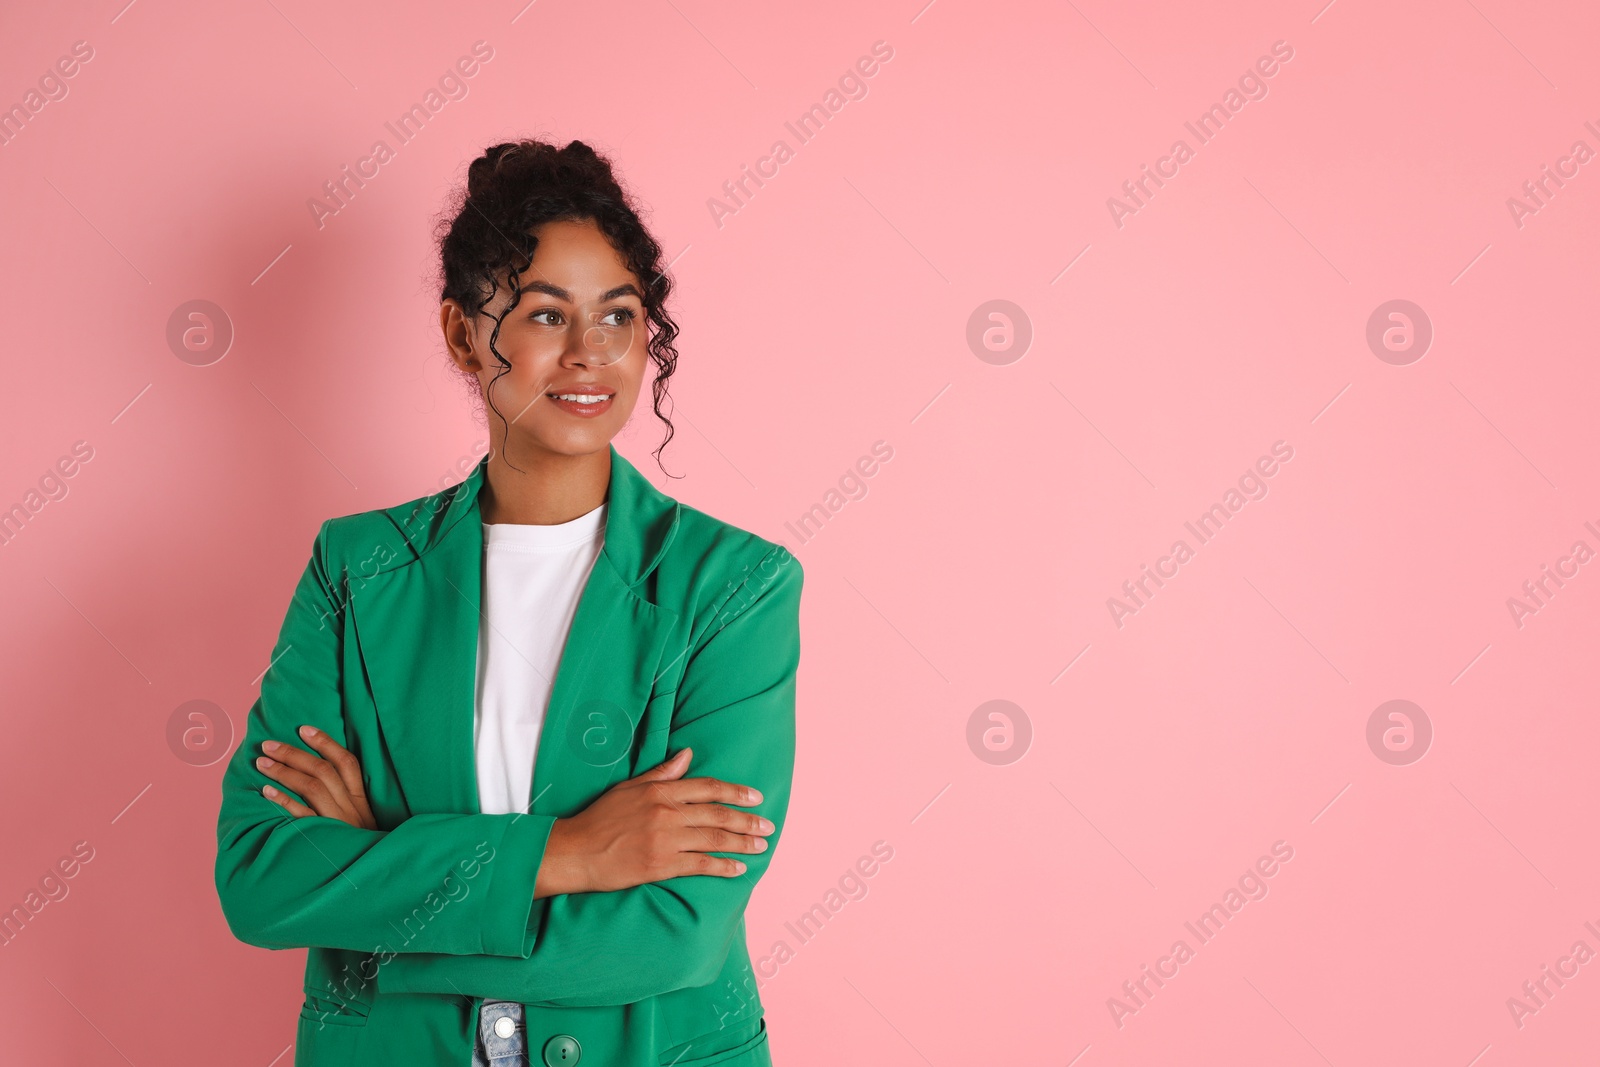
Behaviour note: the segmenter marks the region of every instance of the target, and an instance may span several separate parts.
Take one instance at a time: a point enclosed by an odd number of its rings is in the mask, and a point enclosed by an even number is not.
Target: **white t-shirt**
[[[506,814],[529,811],[535,756],[553,682],[582,591],[602,548],[607,505],[603,505],[569,522],[554,525],[484,524],[482,600],[477,662],[474,740],[480,810],[486,814]]]

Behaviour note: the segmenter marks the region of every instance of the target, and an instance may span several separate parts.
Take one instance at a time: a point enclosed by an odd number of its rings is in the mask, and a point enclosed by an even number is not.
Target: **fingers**
[[[664,781],[678,779],[687,770],[692,749],[684,748],[670,758],[642,773],[631,780],[640,782],[655,781]]]
[[[744,862],[730,858],[713,856],[698,852],[683,852],[679,858],[678,869],[667,877],[698,875],[706,875],[730,878],[743,875],[747,868]]]
[[[768,820],[754,813],[741,811],[712,803],[692,803],[676,807],[687,826],[718,828],[743,835],[765,837],[775,832],[775,825]]]
[[[677,803],[706,803],[713,802],[743,806],[748,806],[762,802],[763,797],[760,791],[751,787],[707,777],[685,779],[656,786]]]
[[[654,781],[648,787],[671,813],[670,821],[681,827],[667,831],[680,854],[679,861],[698,865],[691,873],[719,873],[725,876],[740,873],[727,864],[706,865],[691,855],[715,852],[761,853],[769,847],[766,836],[776,831],[772,822],[752,812],[740,811],[715,801],[721,800],[737,804],[749,804],[761,801],[759,790],[712,778],[696,778],[677,781]],[[685,862],[685,853],[692,858]]]
[[[256,761],[257,768],[269,778],[298,795],[319,815],[348,821],[347,816],[354,813],[342,781],[332,766],[318,756],[279,742],[265,741],[261,747],[272,755],[259,757]]]
[[[263,742],[262,747],[267,756],[257,761],[257,766],[264,773],[299,793],[309,802],[315,814],[338,819],[358,828],[376,829],[377,825],[366,794],[360,764],[356,757],[326,733],[308,725],[300,728],[299,735],[317,751],[313,753],[275,741]]]
[[[316,812],[295,800],[287,794],[270,785],[266,785],[261,789],[264,796],[276,803],[297,818],[316,816]]]
[[[775,832],[774,824],[761,816],[712,803],[672,804],[672,816],[681,821],[681,828],[670,831],[674,847],[681,853],[732,852],[751,854],[766,852],[769,846],[766,836]]]
[[[365,801],[365,787],[359,762],[354,755],[335,741],[328,734],[309,725],[300,727],[299,734],[325,760],[332,765],[352,800]]]
[[[767,851],[769,843],[764,836],[743,834],[713,827],[690,826],[674,835],[674,844],[680,852],[729,852],[749,854],[757,854]]]

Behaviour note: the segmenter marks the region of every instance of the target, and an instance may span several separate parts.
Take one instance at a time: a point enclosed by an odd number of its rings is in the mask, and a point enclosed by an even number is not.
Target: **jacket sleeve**
[[[289,607],[242,740],[223,773],[214,877],[224,916],[237,939],[264,948],[328,947],[373,952],[398,943],[437,953],[525,955],[526,922],[553,817],[526,815],[426,814],[410,817],[391,830],[366,830],[329,818],[294,818],[260,792],[271,781],[253,765],[267,738],[305,747],[297,728],[309,723],[348,747],[341,676],[347,584],[330,579],[328,542],[330,522],[324,522]]]
[[[735,855],[748,865],[740,877],[684,876],[616,891],[560,895],[535,900],[521,957],[402,952],[379,966],[379,991],[467,995],[544,1006],[594,1006],[628,1004],[680,988],[709,984],[721,971],[755,884],[768,868],[782,835],[790,797],[794,761],[796,676],[800,655],[799,608],[803,577],[799,562],[780,545],[729,599],[687,660],[675,700],[668,752],[692,746],[695,754],[687,777],[709,776],[758,788],[764,800],[751,809],[775,823],[767,852]]]

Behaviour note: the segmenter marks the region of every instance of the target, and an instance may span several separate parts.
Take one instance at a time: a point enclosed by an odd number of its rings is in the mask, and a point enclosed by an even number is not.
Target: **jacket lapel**
[[[377,794],[388,776],[409,813],[479,813],[473,735],[483,550],[479,497],[488,457],[463,482],[439,494],[385,511],[410,548],[349,599],[359,655],[376,707],[384,767],[376,753],[363,753],[363,766]],[[637,730],[667,650],[687,643],[682,616],[649,600],[646,580],[677,531],[678,503],[658,491],[612,446],[604,544],[584,588],[558,666],[538,745],[530,812],[565,817],[583,808],[608,786],[633,774],[630,756],[638,751]]]

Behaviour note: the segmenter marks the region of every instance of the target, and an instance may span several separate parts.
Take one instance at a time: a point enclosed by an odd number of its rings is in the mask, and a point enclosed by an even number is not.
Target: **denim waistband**
[[[521,1003],[485,1000],[480,1009],[478,1025],[478,1039],[475,1045],[472,1067],[526,1067],[529,1063],[524,1008]],[[512,1025],[508,1026],[502,1020],[509,1020]],[[501,1031],[509,1031],[504,1037]]]

